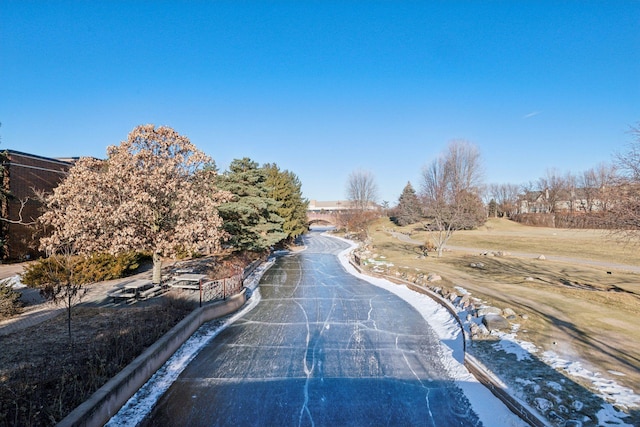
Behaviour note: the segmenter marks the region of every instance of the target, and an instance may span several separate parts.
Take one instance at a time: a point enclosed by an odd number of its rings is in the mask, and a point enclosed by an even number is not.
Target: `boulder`
[[[502,314],[502,310],[496,307],[484,306],[479,308],[478,307],[477,314],[478,317],[485,316],[489,314],[503,315]]]
[[[512,320],[516,319],[516,314],[513,309],[509,308],[505,308],[503,311],[502,315],[508,319],[508,320]]]
[[[485,325],[481,323],[481,324],[478,325],[479,331],[480,334],[484,335],[488,335],[490,332]]]
[[[471,323],[470,326],[470,332],[472,336],[477,336],[479,333],[479,328],[477,324],[473,323]]]
[[[537,259],[540,260],[546,260],[546,257],[542,254],[538,256]]]
[[[427,277],[427,281],[429,282],[433,282],[442,280],[441,276],[440,276],[436,274],[429,274]]]
[[[510,328],[510,324],[505,318],[500,315],[496,314],[488,314],[483,317],[482,322],[488,330],[495,330],[506,329]]]

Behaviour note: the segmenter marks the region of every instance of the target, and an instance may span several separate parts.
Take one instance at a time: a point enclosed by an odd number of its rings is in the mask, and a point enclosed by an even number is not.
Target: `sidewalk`
[[[66,312],[66,306],[62,303],[56,305],[51,302],[42,302],[31,305],[28,305],[21,314],[12,318],[0,321],[0,336],[8,335],[39,324]],[[110,302],[107,293],[121,283],[137,279],[147,279],[151,280],[151,271],[145,271],[134,275],[119,279],[91,284],[85,287],[86,292],[78,305],[103,305]],[[16,264],[0,265],[0,280],[12,277],[22,272],[25,264]]]

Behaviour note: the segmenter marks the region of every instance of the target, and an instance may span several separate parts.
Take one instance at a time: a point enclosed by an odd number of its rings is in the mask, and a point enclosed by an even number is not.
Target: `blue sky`
[[[0,131],[3,147],[45,156],[105,156],[107,146],[120,143],[137,124],[169,125],[189,138],[224,170],[234,158],[249,157],[260,163],[272,162],[299,175],[306,198],[321,200],[344,199],[348,175],[356,169],[373,172],[379,188],[379,199],[395,204],[407,180],[419,189],[421,169],[444,150],[450,140],[465,139],[481,149],[487,183],[524,183],[537,180],[550,168],[577,173],[608,160],[630,142],[629,127],[640,122],[640,1],[212,1],[77,1],[0,1]]]

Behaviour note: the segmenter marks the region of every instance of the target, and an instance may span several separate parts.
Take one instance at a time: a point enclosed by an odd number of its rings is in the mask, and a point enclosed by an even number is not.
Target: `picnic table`
[[[129,300],[147,296],[145,292],[153,288],[153,284],[149,280],[145,279],[137,279],[125,283],[113,290],[107,293],[107,295],[112,298],[114,302],[121,300]]]
[[[179,289],[183,289],[200,290],[200,280],[207,278],[206,274],[192,274],[183,274],[175,276],[169,284],[170,287]]]

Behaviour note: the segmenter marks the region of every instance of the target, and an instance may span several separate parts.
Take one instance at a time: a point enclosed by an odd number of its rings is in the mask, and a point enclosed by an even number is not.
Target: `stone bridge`
[[[307,221],[310,226],[315,224],[322,225],[330,225],[337,226],[336,219],[336,213],[332,211],[307,211]]]

